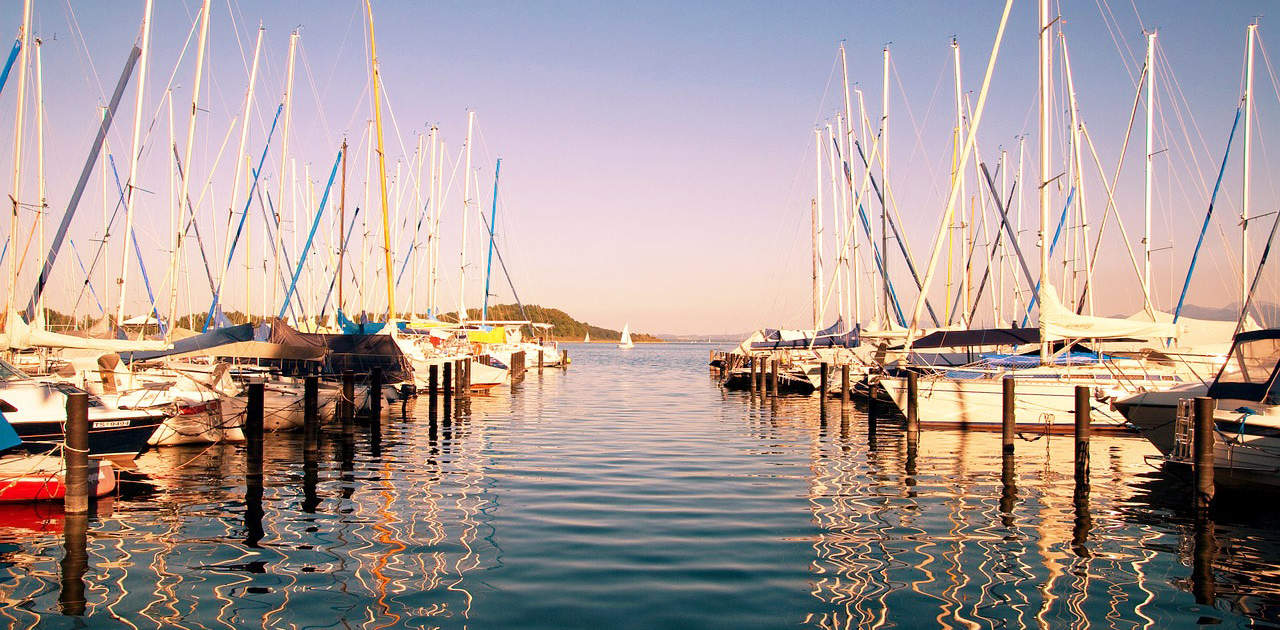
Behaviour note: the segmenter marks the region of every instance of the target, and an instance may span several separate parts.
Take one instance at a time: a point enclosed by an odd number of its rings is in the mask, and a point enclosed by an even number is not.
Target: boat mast
[[[179,282],[180,263],[182,255],[184,226],[186,225],[187,203],[189,184],[192,168],[191,159],[193,150],[198,102],[201,87],[208,32],[210,12],[210,0],[204,0],[201,13],[201,22],[193,84],[191,107],[184,150],[182,175],[179,188],[175,247],[171,260],[170,279],[169,325],[166,329],[166,341],[171,340],[173,330],[177,322],[176,317]],[[190,209],[194,216],[195,208]]]
[[[415,224],[411,240],[410,257],[411,279],[409,319],[416,319],[418,262],[418,227],[422,222],[418,220]],[[423,166],[425,161],[424,142],[422,135],[418,133],[417,154],[418,162],[414,185],[414,193],[413,214],[426,213],[422,205],[422,196],[421,191]]]
[[[438,153],[439,147],[437,127],[433,124],[430,130],[430,149],[431,153],[430,174],[430,183],[428,193],[428,219],[427,266],[427,311],[429,317],[435,317],[435,277],[436,271],[434,263],[435,257],[434,252],[437,245],[437,236],[436,229],[438,210]]]
[[[362,316],[367,315],[367,290],[368,284],[367,280],[368,246],[369,234],[367,220],[369,212],[365,212],[362,218],[362,237],[360,279],[359,285],[360,289],[360,311]],[[372,120],[368,120],[366,134],[366,154],[364,188],[364,207],[368,208],[370,204],[370,190],[374,135]]]
[[[1248,25],[1247,32],[1246,67],[1244,107],[1243,156],[1243,170],[1241,224],[1240,304],[1242,320],[1248,295],[1248,275],[1249,243],[1247,238],[1251,187],[1250,175],[1252,134],[1254,57],[1257,23]]]
[[[127,293],[128,273],[128,243],[133,231],[134,199],[135,186],[138,170],[142,125],[142,112],[148,65],[151,20],[153,0],[146,0],[142,25],[142,40],[139,76],[136,92],[134,123],[130,153],[130,169],[125,191],[125,224],[123,234],[124,241],[121,251],[120,271],[117,282],[119,286],[116,325],[123,321]]]
[[[836,251],[836,268],[834,278],[837,296],[837,314],[839,318],[844,319],[846,314],[844,309],[845,305],[842,278],[842,270],[840,264],[843,259],[844,237],[843,222],[840,217],[842,205],[839,192],[840,188],[837,177],[837,160],[834,146],[827,150],[829,178],[833,210],[836,218],[837,240],[840,244]],[[828,123],[825,128],[828,142],[832,141],[837,137],[833,133],[832,126]]]
[[[40,269],[44,269],[48,257],[45,248],[45,216],[47,212],[46,186],[44,152],[44,110],[42,64],[41,52],[43,43],[40,38],[35,38],[35,83],[36,93],[35,100],[37,155],[37,175],[38,197],[37,217],[38,245],[41,254]],[[41,291],[33,321],[40,329],[45,329],[44,292]]]
[[[1039,165],[1038,200],[1040,227],[1038,234],[1040,261],[1039,292],[1037,299],[1040,309],[1038,324],[1041,338],[1040,355],[1042,363],[1049,362],[1051,348],[1045,329],[1045,297],[1050,289],[1050,277],[1047,232],[1050,223],[1049,212],[1050,141],[1049,99],[1052,93],[1052,77],[1050,71],[1052,49],[1048,33],[1052,24],[1049,12],[1049,0],[1039,0],[1038,5],[1039,34],[1038,69],[1039,90],[1038,99],[1038,133]]]
[[[813,327],[816,332],[821,328],[822,319],[825,313],[823,287],[824,281],[822,271],[822,218],[823,209],[822,150],[823,140],[820,129],[814,128],[815,144],[815,167],[816,171],[815,190],[815,197],[813,203],[813,210],[816,214],[816,236],[813,255],[814,259],[813,306]]]
[[[853,206],[857,203],[853,190],[853,183],[851,179],[847,184],[849,188],[849,207],[841,211],[847,211],[852,235],[852,252],[845,262],[848,267],[846,281],[850,288],[850,297],[852,308],[852,320],[854,324],[861,320],[860,304],[861,300],[860,284],[857,280],[859,239],[855,216],[856,208]],[[846,161],[852,165],[852,159],[856,126],[853,119],[848,77],[847,58],[844,42],[840,43],[844,97],[845,119],[849,126],[844,141]]]
[[[955,117],[954,147],[956,152],[955,163],[960,164],[959,152],[964,142],[964,105],[962,93],[962,78],[958,40],[953,36],[951,43],[954,75]],[[961,293],[966,297],[963,301],[965,308],[960,309],[959,317],[961,325],[968,326],[967,316],[969,300],[968,239],[963,238],[967,231],[964,227],[967,223],[963,209],[958,215],[959,225],[953,225],[953,229],[961,229],[962,243],[960,260],[963,267],[961,278]],[[959,197],[962,207],[967,198],[965,177],[963,172],[953,170],[953,178],[958,184]],[[949,324],[955,314],[951,313],[946,316]],[[949,230],[948,242],[951,242],[953,232]],[[949,257],[947,269],[951,270],[951,262]],[[950,287],[948,287],[948,302],[950,302]]]
[[[235,159],[233,163],[239,162],[240,156],[250,159],[245,152],[250,125],[249,121],[260,56],[261,46],[265,29],[260,24],[257,35],[252,62],[241,115],[241,121],[242,125]],[[242,171],[237,163],[233,165],[233,184],[229,198],[227,229],[224,251],[229,253],[231,246],[232,231],[230,228],[233,218],[237,192],[240,186]],[[219,276],[218,289],[220,294],[224,277],[229,271],[232,263],[229,256]],[[246,270],[251,258],[250,249],[246,240],[245,253],[246,261]],[[250,311],[249,297],[246,292],[245,314],[247,319]]]
[[[1152,218],[1152,170],[1154,151],[1153,143],[1154,139],[1155,74],[1154,55],[1156,32],[1147,33],[1145,86],[1146,98],[1146,123],[1144,178],[1144,225],[1143,248],[1143,286],[1146,310],[1149,314],[1153,314],[1154,310],[1150,295],[1152,290],[1151,281],[1151,240]]]
[[[498,195],[498,189],[501,161],[500,156],[496,161],[491,214],[489,225],[489,239],[488,254],[485,275],[485,292],[483,304],[482,319],[488,320],[487,310],[490,292],[489,292],[493,254],[495,244],[494,240],[496,236],[496,210]]]
[[[283,99],[284,108],[283,113],[282,140],[280,167],[277,174],[278,181],[277,194],[273,210],[275,226],[274,237],[274,270],[269,280],[271,288],[271,305],[278,305],[277,292],[280,275],[282,240],[282,214],[285,201],[285,183],[289,165],[288,153],[291,122],[291,88],[293,83],[298,33],[296,29],[290,35],[288,57]],[[271,309],[266,309],[263,314],[269,313]]]
[[[889,86],[890,54],[888,45],[883,48],[882,120],[881,121],[880,159],[881,165],[881,188],[883,197],[886,202],[890,198],[889,169]],[[883,322],[886,330],[891,327],[890,309],[892,304],[890,293],[888,258],[888,232],[887,203],[881,203],[881,267],[883,302]]]
[[[348,143],[345,135],[341,148],[342,171],[340,187],[340,199],[339,206],[340,219],[338,227],[339,243],[337,270],[338,294],[338,311],[343,312],[344,300],[343,287],[345,250],[347,245],[346,240],[345,202],[346,196],[347,154]]]
[[[465,303],[465,282],[467,235],[471,186],[471,168],[473,133],[474,111],[468,110],[467,132],[465,142],[465,162],[462,215],[462,233],[461,238],[458,313],[458,322],[462,324],[466,319],[467,313]]]
[[[818,249],[820,244],[819,229],[819,216],[816,204],[816,199],[811,199],[811,254],[812,258],[811,271],[812,295],[812,326],[815,332],[820,328],[820,311],[819,307],[820,297],[820,287],[819,278],[820,274]]]
[[[387,321],[390,322],[395,316],[394,276],[391,245],[390,222],[388,209],[385,156],[383,141],[383,133],[380,110],[381,104],[380,72],[376,51],[373,16],[370,0],[366,0],[369,22],[370,54],[375,121],[377,134],[380,190],[383,225],[383,240],[387,295]]]
[[[13,175],[11,193],[12,210],[10,225],[10,247],[15,249],[16,254],[18,227],[18,214],[21,179],[21,165],[23,130],[23,117],[28,59],[28,53],[31,7],[30,0],[24,0],[22,29],[20,34],[21,46],[19,72],[17,108],[15,116]],[[17,275],[17,256],[9,254],[8,283],[6,309],[6,323],[13,314],[14,310],[13,305]],[[6,332],[12,328],[6,324]]]

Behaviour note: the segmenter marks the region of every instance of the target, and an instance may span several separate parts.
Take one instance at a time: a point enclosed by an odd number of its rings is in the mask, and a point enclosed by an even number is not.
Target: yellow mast
[[[383,226],[385,265],[387,288],[387,315],[388,321],[394,318],[395,309],[393,263],[391,256],[390,225],[387,198],[385,156],[383,146],[383,130],[380,112],[380,75],[377,61],[371,0],[366,0],[369,23],[370,53],[372,77],[372,86],[375,120],[377,135],[377,145]]]

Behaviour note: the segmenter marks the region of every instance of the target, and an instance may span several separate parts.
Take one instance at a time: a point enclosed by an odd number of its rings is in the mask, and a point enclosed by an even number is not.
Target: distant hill
[[[522,314],[519,306],[515,304],[489,305],[488,320],[530,320],[536,323],[552,324],[552,338],[561,341],[581,341],[589,331],[592,341],[618,341],[621,337],[621,331],[597,326],[576,320],[562,310],[536,305],[525,305]],[[663,339],[653,335],[632,331],[631,335],[634,342],[661,342]],[[467,309],[468,319],[481,319],[481,309]],[[443,321],[457,321],[457,312],[451,312],[440,316]]]

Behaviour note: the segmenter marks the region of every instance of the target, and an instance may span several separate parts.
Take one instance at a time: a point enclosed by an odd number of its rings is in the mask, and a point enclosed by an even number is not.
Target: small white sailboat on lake
[[[585,333],[583,343],[590,343],[591,341],[589,330]]]
[[[630,349],[634,347],[629,330],[629,323],[625,323],[622,331],[620,341],[618,344],[618,349]]]

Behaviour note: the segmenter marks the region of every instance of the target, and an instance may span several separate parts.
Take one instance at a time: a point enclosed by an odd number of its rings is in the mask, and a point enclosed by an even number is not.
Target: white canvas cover
[[[1154,339],[1173,338],[1177,336],[1177,327],[1170,322],[1150,321],[1151,317],[1143,313],[1129,319],[1101,317],[1077,314],[1064,306],[1050,286],[1048,290],[1041,292],[1040,319],[1046,339],[1051,340],[1136,338],[1141,339]]]

